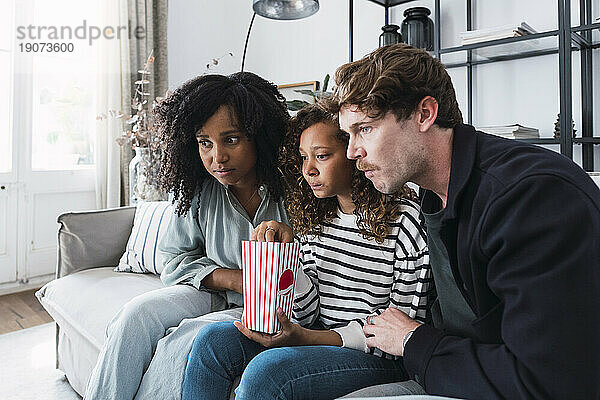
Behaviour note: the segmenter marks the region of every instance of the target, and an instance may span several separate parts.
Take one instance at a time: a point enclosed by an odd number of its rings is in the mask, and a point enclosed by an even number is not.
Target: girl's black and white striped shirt
[[[367,316],[382,313],[387,307],[396,307],[418,321],[425,322],[428,297],[433,286],[425,232],[419,221],[419,207],[409,200],[401,200],[401,214],[398,219],[390,224],[391,228],[383,244],[363,238],[356,224],[356,217],[338,212],[337,217],[324,225],[320,237],[301,237],[301,265],[304,273],[298,273],[292,316],[292,320],[307,328],[317,323],[326,329],[333,329],[341,336],[344,347],[354,348],[388,358],[393,357],[377,349],[368,349],[362,329]]]

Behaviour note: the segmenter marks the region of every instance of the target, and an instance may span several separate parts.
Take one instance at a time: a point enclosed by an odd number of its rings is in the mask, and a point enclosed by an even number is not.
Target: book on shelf
[[[525,22],[522,22],[517,25],[512,24],[489,28],[461,32],[459,35],[462,45],[472,44],[482,42],[513,37],[517,37],[537,33],[532,27]]]
[[[536,128],[526,127],[519,124],[514,124],[512,125],[507,125],[487,126],[477,128],[482,132],[506,138],[517,139],[535,138],[539,138],[539,130]]]

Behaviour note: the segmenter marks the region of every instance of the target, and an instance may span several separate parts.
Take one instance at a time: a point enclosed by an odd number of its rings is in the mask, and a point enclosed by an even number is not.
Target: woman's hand
[[[222,268],[217,268],[208,275],[202,280],[202,285],[213,290],[229,290],[234,291],[243,295],[243,274],[241,270]]]
[[[240,332],[250,339],[268,348],[274,347],[293,346],[304,345],[303,334],[304,328],[297,324],[291,322],[280,307],[278,307],[276,313],[278,319],[283,329],[275,334],[269,334],[250,330],[239,321],[234,321],[234,324]]]
[[[289,243],[293,242],[293,231],[287,224],[275,221],[262,221],[254,230],[252,234],[252,241],[270,242],[274,242],[276,241],[284,243]]]

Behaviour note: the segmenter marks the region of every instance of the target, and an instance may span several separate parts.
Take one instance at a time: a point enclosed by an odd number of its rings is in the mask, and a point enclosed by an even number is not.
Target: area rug
[[[0,336],[0,399],[5,400],[80,400],[81,398],[70,386],[63,373],[55,368],[55,323],[50,323],[1,335]]]

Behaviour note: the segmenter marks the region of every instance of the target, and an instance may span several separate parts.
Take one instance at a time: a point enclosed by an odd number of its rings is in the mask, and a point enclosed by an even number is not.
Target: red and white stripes
[[[242,241],[243,278],[244,306],[243,321],[248,329],[268,333],[274,333],[281,329],[280,324],[276,317],[276,307],[281,307],[287,316],[291,315],[296,274],[299,266],[300,243],[259,242]]]

